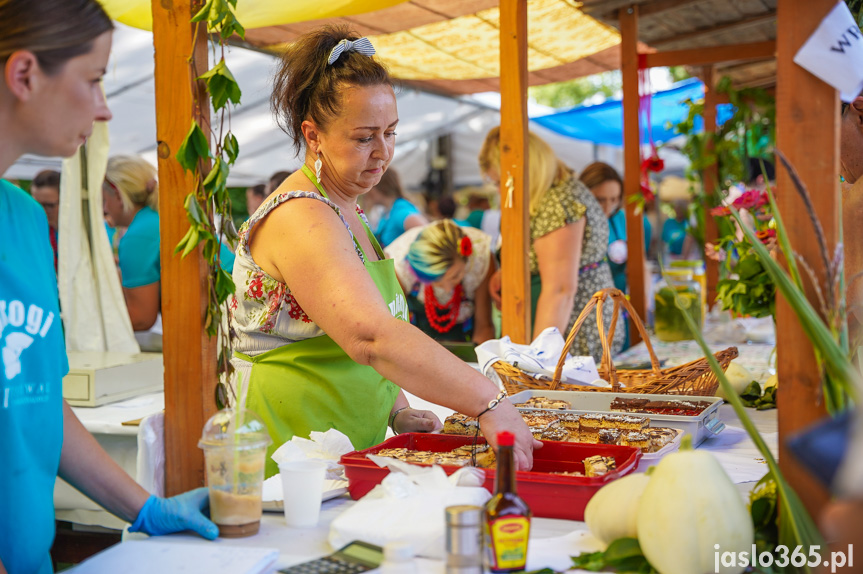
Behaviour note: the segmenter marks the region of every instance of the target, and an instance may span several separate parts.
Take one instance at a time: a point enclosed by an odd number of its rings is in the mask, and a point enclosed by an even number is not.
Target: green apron
[[[335,428],[349,437],[355,449],[362,450],[385,440],[388,420],[399,390],[397,386],[384,378],[371,367],[358,364],[327,335],[288,344],[252,357],[236,352],[235,356],[252,364],[246,406],[258,414],[266,425],[273,442],[267,450],[266,478],[276,474],[279,470],[270,455],[286,441],[295,436],[308,437],[312,431],[324,431]],[[386,259],[380,246],[363,221],[367,234],[380,260],[371,262],[356,239],[355,243],[365,257],[365,267],[394,316],[402,320],[408,321],[407,303],[394,271],[393,259]],[[311,170],[304,165],[302,171],[312,181],[323,196],[327,195]]]

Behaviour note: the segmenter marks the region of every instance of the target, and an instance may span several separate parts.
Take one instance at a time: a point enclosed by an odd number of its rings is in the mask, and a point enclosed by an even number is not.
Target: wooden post
[[[640,149],[638,59],[638,7],[634,5],[619,10],[619,16],[621,39],[621,69],[623,89],[624,195],[628,250],[627,278],[630,300],[634,309],[642,319],[646,321],[646,308],[645,255],[643,217],[642,213],[636,213],[637,205],[631,201],[640,191]],[[633,322],[630,329],[630,341],[632,346],[642,340]]]
[[[529,343],[532,337],[531,324],[530,268],[528,262],[529,241],[528,144],[527,89],[527,2],[523,0],[501,0],[500,7],[501,158],[500,171],[501,190],[502,276],[502,333],[509,336],[515,343]]]
[[[705,136],[708,137],[706,153],[709,154],[713,153],[714,143],[710,137],[716,132],[717,103],[717,95],[715,89],[715,71],[713,65],[703,67],[703,79],[705,86],[705,94],[703,119]],[[713,198],[717,190],[719,171],[718,163],[714,163],[703,171],[702,176],[703,193],[708,198],[705,212],[705,242],[716,245],[718,241],[718,228],[715,218],[709,213],[709,209],[714,206]],[[706,295],[708,309],[712,306],[716,298],[716,293],[719,276],[719,261],[705,257],[707,296]]]
[[[216,382],[216,340],[206,335],[203,327],[207,298],[207,268],[199,249],[182,259],[172,252],[189,227],[184,206],[185,197],[195,189],[195,178],[184,171],[174,157],[194,118],[205,125],[209,120],[209,105],[206,89],[193,79],[207,69],[207,32],[202,24],[198,30],[195,53],[200,72],[191,75],[188,62],[195,37],[195,27],[189,21],[196,11],[189,0],[167,2],[152,0],[155,52],[156,113],[160,191],[161,278],[165,391],[165,452],[166,494],[171,495],[204,485],[203,453],[197,446],[204,423],[215,411],[214,391]]]
[[[831,258],[839,237],[838,125],[840,110],[835,90],[793,62],[794,55],[836,3],[832,0],[779,0],[777,10],[777,148],[787,156],[807,186],[823,228]],[[815,520],[828,500],[826,490],[795,459],[784,445],[791,434],[825,415],[820,377],[812,347],[790,306],[781,296],[777,299],[777,369],[781,384],[778,391],[779,463],[785,475]],[[777,166],[777,202],[793,247],[815,271],[818,281],[823,282],[825,275],[813,229],[803,203],[795,192],[790,178],[782,167]],[[819,309],[815,292],[808,280],[804,278],[808,299]]]

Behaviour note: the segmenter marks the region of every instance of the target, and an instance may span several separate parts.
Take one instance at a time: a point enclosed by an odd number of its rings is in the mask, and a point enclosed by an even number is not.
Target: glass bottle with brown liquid
[[[488,570],[495,573],[503,573],[525,570],[531,513],[529,507],[517,494],[513,455],[514,435],[508,432],[500,432],[497,437],[498,443],[496,488],[495,495],[486,503],[484,515],[484,529]]]

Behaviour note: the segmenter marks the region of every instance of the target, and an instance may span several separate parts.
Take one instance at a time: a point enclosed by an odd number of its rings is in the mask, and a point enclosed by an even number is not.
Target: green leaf
[[[185,247],[182,253],[181,257],[184,258],[196,248],[199,242],[199,232],[197,228],[191,226],[190,231],[190,235]]]
[[[213,0],[208,0],[200,10],[195,14],[191,20],[191,23],[200,22],[207,19],[212,7]]]
[[[214,163],[210,171],[207,175],[202,184],[205,191],[209,194],[214,196],[218,194],[226,188],[228,172],[228,169],[224,161],[220,158],[216,158]]]
[[[238,84],[226,64],[223,57],[218,64],[197,78],[205,81],[212,100],[214,109],[217,111],[221,110],[229,100],[235,105],[240,102],[241,95],[241,91]]]
[[[194,171],[197,169],[199,160],[211,157],[208,140],[206,136],[196,121],[192,119],[192,124],[188,132],[176,154],[176,158],[185,171]]]
[[[219,267],[216,272],[215,291],[216,289],[217,299],[220,304],[227,300],[235,291],[235,285],[231,275],[225,270]]]
[[[197,200],[195,193],[188,194],[184,203],[188,218],[191,224],[200,226],[209,225],[209,221],[206,214],[201,207]]]
[[[174,250],[175,255],[180,252],[184,250],[187,244],[191,237],[192,233],[192,227],[190,226],[183,238],[179,241]]]
[[[239,154],[239,146],[236,138],[230,130],[224,138],[223,149],[228,157],[228,163],[232,165],[234,164]]]

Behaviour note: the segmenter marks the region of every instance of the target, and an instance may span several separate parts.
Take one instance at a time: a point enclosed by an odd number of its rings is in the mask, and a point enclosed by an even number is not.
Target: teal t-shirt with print
[[[49,552],[54,538],[54,518],[53,491],[59,465],[63,436],[62,377],[69,371],[59,312],[57,283],[45,214],[39,204],[23,191],[8,182],[0,180],[0,229],[4,229],[4,238],[0,243],[0,368],[0,513],[0,558],[7,571],[45,574],[53,571]]]
[[[138,211],[120,241],[118,248],[119,265],[122,276],[122,284],[124,288],[134,288],[152,284],[160,281],[160,251],[159,214],[149,207],[145,206]]]

